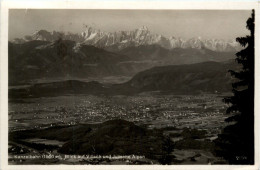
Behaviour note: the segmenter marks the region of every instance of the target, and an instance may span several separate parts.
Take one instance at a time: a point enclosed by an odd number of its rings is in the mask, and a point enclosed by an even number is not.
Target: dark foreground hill
[[[78,125],[74,126],[54,127],[41,130],[33,130],[19,131],[13,132],[9,134],[9,141],[20,143],[27,146],[32,147],[36,147],[36,149],[43,149],[44,145],[40,146],[34,145],[29,142],[23,142],[27,139],[34,138],[38,138],[62,141],[66,142],[62,147],[58,149],[58,153],[70,154],[74,154],[105,155],[131,155],[133,154],[147,157],[147,158],[160,161],[168,154],[172,151],[172,143],[167,140],[163,135],[161,131],[157,130],[152,131],[138,126],[131,122],[123,120],[111,120],[100,124],[90,125]]]

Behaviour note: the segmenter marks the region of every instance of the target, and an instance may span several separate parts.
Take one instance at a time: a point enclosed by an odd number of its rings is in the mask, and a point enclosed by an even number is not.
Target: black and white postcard
[[[259,6],[257,2],[245,3],[205,3],[142,2],[113,2],[103,1],[74,3],[67,1],[49,3],[41,1],[30,4],[19,2],[10,3],[3,1],[1,26],[1,169],[54,168],[70,168],[74,167],[81,169],[109,168],[176,169],[213,169],[237,169],[241,168],[252,169],[259,169],[259,130],[259,117],[257,107],[257,66],[259,51],[259,38],[258,34]]]

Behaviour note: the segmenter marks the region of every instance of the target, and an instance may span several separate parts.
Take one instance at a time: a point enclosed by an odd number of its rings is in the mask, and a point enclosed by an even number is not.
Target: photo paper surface
[[[1,66],[4,61],[7,65],[1,68],[1,91],[5,86],[1,99],[1,122],[6,121],[1,127],[1,146],[3,169],[40,167],[44,169],[47,165],[51,167],[59,165],[61,169],[73,164],[77,168],[132,168],[136,165],[141,165],[143,169],[152,168],[189,168],[194,165],[193,169],[209,168],[247,168],[256,169],[258,165],[258,138],[257,127],[258,117],[256,108],[257,96],[257,59],[258,49],[256,45],[259,39],[257,31],[258,8],[253,2],[243,7],[232,6],[220,8],[205,5],[205,9],[194,6],[193,8],[184,3],[179,3],[180,9],[170,3],[162,3],[158,6],[147,3],[140,3],[141,7],[129,3],[129,7],[108,2],[99,8],[97,3],[89,7],[71,3],[73,7],[68,7],[68,3],[61,3],[61,8],[44,2],[41,8],[38,3],[28,6],[17,3],[17,7],[6,3],[4,12],[6,21],[1,18],[1,50]]]

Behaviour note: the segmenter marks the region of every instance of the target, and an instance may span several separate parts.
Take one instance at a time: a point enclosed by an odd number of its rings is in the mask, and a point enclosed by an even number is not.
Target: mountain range
[[[22,44],[14,44],[9,42],[8,48],[9,52],[9,84],[17,84],[19,82],[27,82],[36,79],[54,78],[61,77],[65,78],[68,77],[77,78],[81,78],[95,76],[100,76],[121,75],[122,70],[117,63],[122,62],[128,60],[127,56],[114,53],[106,51],[105,50],[88,45],[78,45],[75,41],[65,40],[56,41],[52,42],[44,41],[33,40]],[[131,74],[131,68],[128,69],[128,74]]]
[[[199,49],[181,49],[183,48],[168,49],[164,48],[159,45],[144,45],[128,47],[117,52],[108,51],[104,49],[70,40],[62,40],[60,39],[55,41],[49,41],[33,40],[18,44],[16,43],[9,42],[8,48],[9,52],[9,84],[24,84],[36,79],[55,79],[59,78],[76,79],[74,78],[86,79],[93,77],[126,76],[131,77],[138,73],[138,72],[158,66],[187,64],[191,64],[210,61],[221,62],[235,58],[234,52],[217,52],[205,48]]]
[[[29,41],[35,40],[48,41],[50,42],[55,41],[60,38],[67,40],[75,41],[75,42],[87,45],[92,45],[96,47],[103,48],[114,52],[130,47],[136,47],[142,45],[158,45],[166,49],[173,49],[177,48],[188,49],[201,49],[203,48],[219,52],[232,52],[240,50],[241,48],[238,43],[234,40],[224,41],[226,40],[212,39],[203,39],[199,37],[197,38],[185,39],[172,36],[168,38],[162,35],[158,34],[152,34],[146,26],[130,31],[125,31],[107,32],[99,30],[89,26],[86,26],[84,31],[80,34],[74,33],[67,33],[59,32],[55,31],[51,32],[45,30],[41,30],[37,31],[32,35],[28,35],[21,39],[17,38],[12,41],[14,43],[23,43]]]
[[[51,82],[59,80],[63,81],[65,80],[98,81],[102,83],[104,79],[108,78],[109,84],[126,82],[128,80],[139,82],[138,76],[147,70],[147,77],[149,71],[153,72],[153,68],[174,66],[174,68],[183,68],[179,75],[186,77],[185,70],[186,65],[208,62],[216,63],[211,66],[216,68],[219,64],[235,58],[235,54],[240,48],[236,42],[232,41],[214,40],[205,40],[201,38],[194,38],[187,40],[172,37],[168,38],[157,34],[152,34],[146,26],[130,31],[105,32],[86,26],[86,29],[80,34],[56,32],[58,31],[49,32],[45,30],[36,31],[33,35],[28,35],[21,39],[15,39],[8,44],[9,76],[9,85],[17,85],[32,84],[44,82]],[[164,77],[170,74],[166,73],[153,75],[155,79],[157,76]],[[178,76],[179,70],[173,69],[172,74]],[[194,69],[190,74],[196,73],[200,69],[198,66],[198,70]],[[170,81],[173,80],[172,76],[165,78]],[[134,89],[140,89],[136,82]],[[179,82],[186,83],[183,79],[178,79]],[[156,90],[156,88],[148,87],[152,90]],[[158,83],[154,80],[154,85]],[[184,65],[182,67],[176,65]],[[222,67],[217,68],[222,70]]]

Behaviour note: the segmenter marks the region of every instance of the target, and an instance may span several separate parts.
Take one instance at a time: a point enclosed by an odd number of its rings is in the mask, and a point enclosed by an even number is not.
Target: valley
[[[10,148],[16,148],[17,145],[30,150],[26,153],[21,152],[17,155],[31,155],[35,152],[39,152],[34,146],[46,145],[39,155],[50,153],[56,156],[62,154],[52,149],[58,149],[63,145],[62,142],[67,140],[56,139],[50,136],[54,131],[50,129],[59,129],[59,127],[89,126],[94,127],[99,126],[98,124],[111,120],[121,119],[126,120],[146,129],[153,130],[161,130],[164,135],[169,136],[175,147],[173,151],[173,156],[178,160],[173,159],[171,164],[181,163],[185,164],[190,161],[190,157],[206,151],[206,155],[211,154],[210,149],[201,148],[199,143],[195,148],[183,147],[184,141],[179,144],[178,141],[186,140],[182,133],[186,129],[193,129],[207,132],[201,139],[195,139],[199,142],[208,141],[210,145],[220,132],[222,128],[228,125],[223,121],[227,116],[225,113],[226,106],[221,101],[223,97],[215,94],[207,94],[195,96],[193,95],[164,95],[158,92],[146,92],[138,95],[130,96],[119,95],[110,97],[103,96],[83,95],[70,95],[54,97],[45,97],[30,99],[24,99],[22,103],[9,103],[9,133],[11,137],[13,133],[26,137],[27,131],[46,131],[39,134],[45,134],[48,136],[37,136],[25,138],[25,141],[20,142],[15,140],[9,142]],[[21,164],[28,164],[32,161],[36,164],[44,164],[50,161],[61,163],[71,164],[75,163],[78,164],[81,159],[77,159],[73,161],[66,159],[56,159],[42,160],[42,158],[36,159],[16,159],[12,157],[18,154],[10,154],[10,162]],[[212,164],[220,160],[212,155],[206,157],[198,156],[197,161],[198,164],[203,164],[210,160]],[[151,161],[143,160],[145,164],[150,164]],[[159,160],[148,158],[155,163]],[[196,163],[196,161],[191,162]]]

